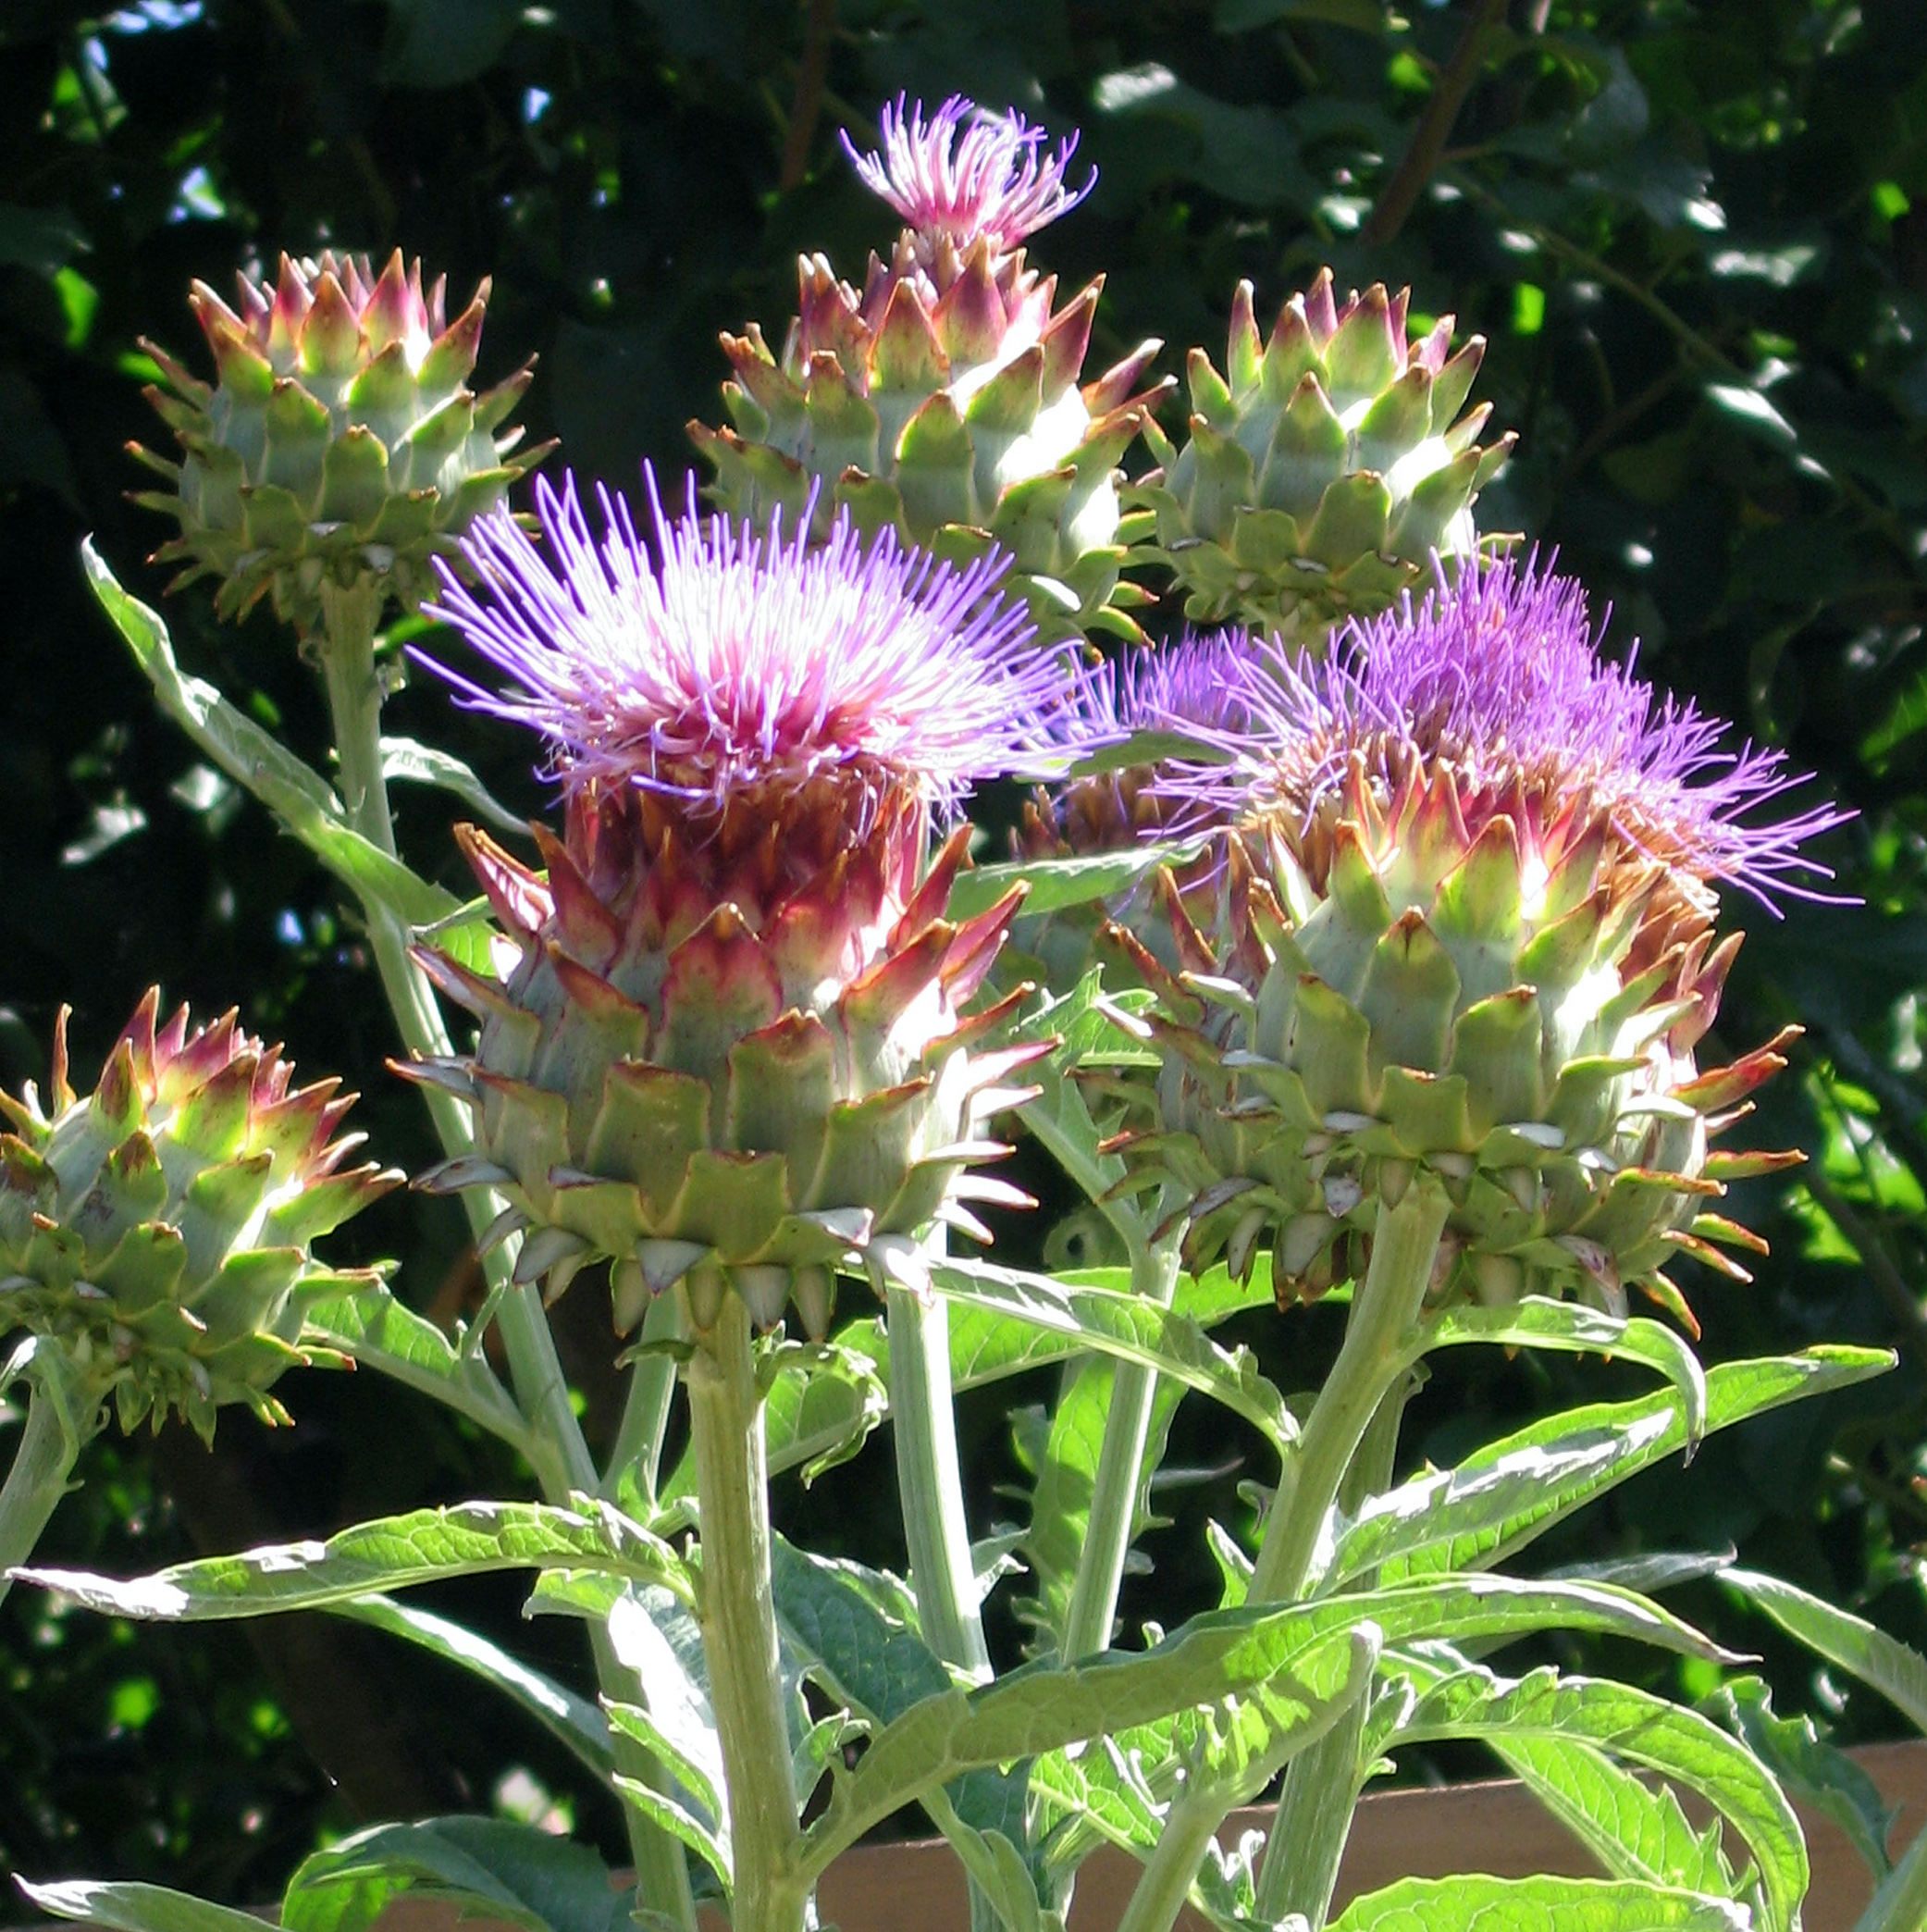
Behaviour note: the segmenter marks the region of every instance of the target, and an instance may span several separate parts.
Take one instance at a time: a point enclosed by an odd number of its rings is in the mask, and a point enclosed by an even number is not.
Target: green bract
[[[181,534],[156,551],[156,561],[184,564],[173,586],[216,576],[217,611],[234,618],[268,595],[278,616],[305,631],[317,622],[323,581],[350,585],[372,576],[386,594],[409,606],[432,588],[431,556],[455,554],[455,539],[477,513],[493,505],[544,452],[510,457],[522,431],[499,428],[529,383],[528,366],[478,397],[465,386],[475,365],[488,286],[486,280],[454,323],[445,326],[442,280],[424,299],[418,262],[408,269],[397,250],[377,280],[364,259],[324,254],[317,263],[283,258],[274,291],[240,277],[241,314],[198,281],[190,299],[215,356],[218,379],[211,387],[150,343],[173,393],[151,385],[145,392],[182,445],[178,464],[133,444],[131,452],[170,486],[135,499],[178,518]]]
[[[1253,285],[1241,281],[1233,298],[1226,377],[1197,349],[1186,364],[1191,409],[1189,440],[1177,448],[1151,423],[1144,433],[1160,466],[1134,492],[1156,514],[1156,539],[1143,551],[1175,572],[1193,620],[1233,619],[1317,646],[1337,622],[1382,611],[1417,582],[1430,553],[1464,554],[1477,543],[1469,511],[1478,490],[1502,464],[1515,440],[1510,432],[1488,449],[1475,442],[1491,405],[1458,416],[1484,352],[1476,336],[1448,358],[1453,318],[1442,317],[1420,343],[1406,340],[1407,290],[1390,298],[1381,283],[1335,307],[1329,269],[1321,270],[1309,293],[1288,301],[1267,342],[1255,326]]]
[[[242,1401],[266,1420],[288,1419],[268,1388],[293,1362],[340,1359],[302,1341],[303,1309],[317,1300],[377,1280],[373,1269],[333,1270],[312,1258],[308,1245],[401,1181],[371,1164],[340,1170],[363,1136],[329,1140],[353,1096],[335,1096],[336,1080],[292,1090],[290,1064],[237,1028],[233,1013],[190,1033],[185,1007],[156,1030],[157,993],[149,992],[113,1049],[95,1090],[80,1099],[68,1084],[64,1009],[56,1038],[48,1115],[30,1084],[20,1100],[0,1094],[0,1108],[15,1131],[0,1135],[0,1331],[19,1327],[56,1342],[95,1399],[113,1398],[123,1428],[176,1411],[209,1438],[219,1405]]]

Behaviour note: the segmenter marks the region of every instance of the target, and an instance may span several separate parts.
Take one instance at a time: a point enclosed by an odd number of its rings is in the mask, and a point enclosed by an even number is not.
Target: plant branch
[[[801,184],[807,171],[809,154],[821,111],[827,70],[828,44],[834,22],[835,0],[809,0],[805,43],[797,76],[796,93],[786,129],[778,180],[779,192],[788,192]]]
[[[377,588],[364,579],[348,588],[327,583],[323,589],[324,634],[317,644],[333,724],[343,806],[356,830],[388,854],[397,852],[380,747],[380,714],[384,692],[373,646],[383,602]],[[531,1424],[531,1460],[543,1496],[556,1503],[598,1488],[598,1472],[571,1404],[569,1389],[535,1283],[518,1287],[512,1279],[515,1243],[497,1245],[481,1260],[518,1406]],[[413,933],[394,910],[369,896],[363,903],[377,970],[402,1041],[411,1052],[425,1058],[449,1054],[450,1041],[431,989],[408,952]],[[638,1902],[693,1932],[695,1916],[682,1850],[653,1822],[625,1806],[625,1823],[637,1875]],[[424,1093],[439,1138],[451,1158],[474,1150],[472,1123],[454,1096],[431,1086]],[[464,1192],[462,1202],[476,1240],[500,1205],[478,1189]],[[592,1634],[600,1680],[617,1695],[623,1687],[602,1673],[614,1666],[603,1632]],[[647,1445],[634,1445],[633,1454],[647,1455]]]
[[[1456,118],[1479,72],[1488,34],[1503,20],[1506,0],[1476,0],[1476,8],[1417,121],[1404,153],[1360,232],[1363,242],[1381,247],[1395,239],[1436,169]]]
[[[892,1285],[885,1291],[890,1411],[897,1470],[901,1512],[924,1641],[946,1662],[982,1679],[989,1677],[989,1658],[978,1608],[975,1576],[964,1508],[949,1365],[947,1302],[938,1296],[927,1304],[912,1290]]]

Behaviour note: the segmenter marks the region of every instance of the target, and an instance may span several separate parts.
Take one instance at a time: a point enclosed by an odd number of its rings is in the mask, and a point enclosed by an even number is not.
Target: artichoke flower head
[[[1721,726],[1598,656],[1581,587],[1542,566],[1506,563],[1474,571],[1349,632],[1328,659],[1270,663],[1248,679],[1249,724],[1214,735],[1221,762],[1172,772],[1171,789],[1235,821],[1227,942],[1217,947],[1173,906],[1182,974],[1168,973],[1126,934],[1117,935],[1161,988],[1159,1118],[1120,1137],[1142,1186],[1180,1179],[1188,1196],[1187,1257],[1197,1267],[1224,1252],[1240,1273],[1268,1237],[1280,1291],[1313,1294],[1358,1265],[1378,1195],[1405,1186],[1417,1162],[1441,1175],[1453,1206],[1434,1294],[1506,1302],[1526,1293],[1575,1295],[1616,1310],[1636,1284],[1691,1322],[1664,1265],[1679,1251],[1742,1274],[1713,1243],[1758,1244],[1709,1207],[1727,1181],[1798,1157],[1708,1150],[1749,1108],[1745,1096],[1779,1066],[1785,1035],[1711,1071],[1696,1064],[1739,940],[1716,935],[1717,886],[1810,896],[1825,870],[1801,848],[1848,815],[1825,805],[1759,822],[1796,783],[1777,751],[1723,749]]]
[[[161,1022],[156,992],[149,991],[114,1046],[95,1087],[82,1097],[69,1085],[65,1009],[56,1024],[47,1105],[30,1084],[19,1098],[0,1093],[0,1335],[20,1327],[56,1345],[93,1401],[112,1400],[123,1429],[179,1413],[209,1440],[219,1406],[241,1401],[268,1423],[289,1419],[270,1386],[293,1363],[341,1360],[303,1335],[303,1313],[319,1299],[374,1284],[376,1269],[327,1268],[311,1256],[310,1245],[402,1179],[372,1164],[343,1165],[366,1136],[335,1134],[352,1101],[333,1079],[297,1088],[282,1051],[240,1030],[234,1012],[191,1029],[185,1006]]]
[[[1516,439],[1511,432],[1484,448],[1476,440],[1492,410],[1488,403],[1460,414],[1483,355],[1483,337],[1451,352],[1454,318],[1447,315],[1415,341],[1407,331],[1410,289],[1390,295],[1381,283],[1337,302],[1329,269],[1321,269],[1308,291],[1289,298],[1267,339],[1258,330],[1252,283],[1241,282],[1233,297],[1225,375],[1200,348],[1188,357],[1189,437],[1175,446],[1151,423],[1145,438],[1159,466],[1137,486],[1134,496],[1155,514],[1156,539],[1141,551],[1174,573],[1193,620],[1249,623],[1318,652],[1346,618],[1376,615],[1423,582],[1429,557],[1470,554],[1478,545],[1471,512],[1477,493],[1503,464]]]
[[[1128,610],[1142,598],[1118,577],[1117,463],[1168,385],[1136,388],[1161,344],[1148,341],[1093,382],[1080,382],[1103,282],[1100,278],[1055,312],[1056,281],[1025,266],[1025,239],[1078,204],[1094,182],[1068,186],[1074,134],[1054,150],[1020,113],[994,116],[957,96],[930,115],[902,100],[881,114],[882,152],[867,155],[843,136],[858,172],[906,224],[887,259],[872,254],[861,290],[842,280],[822,254],[800,258],[798,311],[778,357],[755,324],[722,341],[734,374],[723,391],[731,427],[690,424],[691,436],[716,471],[715,500],[760,525],[779,505],[794,517],[813,494],[818,536],[845,505],[863,530],[884,528],[960,562],[1001,546],[1016,559],[1013,582],[1044,628],[1067,637],[1081,625],[1140,636]]]
[[[697,1321],[712,1320],[726,1282],[767,1327],[793,1298],[812,1333],[826,1323],[836,1269],[916,1270],[917,1240],[935,1218],[981,1232],[966,1201],[1021,1198],[970,1168],[999,1154],[979,1123],[1011,1096],[1000,1084],[1036,1049],[967,1052],[1012,1006],[964,1017],[1015,913],[1018,893],[957,923],[945,910],[970,835],[960,824],[933,857],[933,832],[973,779],[1043,764],[1071,687],[1060,657],[1038,649],[1023,609],[995,597],[1001,557],[954,570],[882,534],[865,542],[844,514],[813,548],[807,514],[787,537],[775,518],[760,536],[726,517],[666,516],[649,479],[655,554],[638,539],[626,504],[603,496],[606,537],[596,543],[574,489],[537,491],[552,562],[504,514],[483,520],[466,545],[478,589],[449,577],[441,613],[506,681],[500,693],[443,669],[464,702],[539,731],[550,743],[564,799],[562,835],[535,827],[546,877],[471,828],[462,840],[506,935],[502,972],[493,979],[430,952],[422,957],[439,986],[481,1021],[475,1054],[411,1070],[460,1094],[474,1108],[480,1155],[445,1166],[424,1185],[496,1187],[509,1203],[499,1228],[524,1232],[517,1272],[558,1294],[586,1262],[611,1260],[617,1323],[628,1329],[655,1294],[687,1278]]]
[[[445,279],[424,294],[420,262],[406,266],[398,249],[377,277],[365,258],[326,252],[315,261],[283,257],[273,286],[238,275],[238,307],[198,281],[189,300],[215,358],[217,380],[210,386],[154,344],[143,342],[169,386],[150,385],[145,393],[182,446],[179,463],[130,444],[130,452],[167,484],[134,500],[177,518],[180,533],[156,551],[154,561],[182,564],[169,588],[214,576],[219,614],[237,618],[267,596],[278,618],[308,632],[319,620],[322,585],[372,580],[383,594],[411,607],[434,586],[431,558],[454,555],[458,534],[546,452],[513,453],[522,431],[502,425],[532,379],[529,365],[477,397],[470,389],[490,285],[485,280],[451,324],[445,317]]]

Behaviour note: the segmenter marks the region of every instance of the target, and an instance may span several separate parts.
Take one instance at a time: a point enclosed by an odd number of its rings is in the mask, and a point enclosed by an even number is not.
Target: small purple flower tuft
[[[1783,753],[1744,743],[1736,751],[1720,749],[1726,728],[1686,701],[1658,695],[1634,674],[1637,653],[1621,666],[1601,660],[1583,587],[1533,557],[1461,570],[1451,583],[1435,564],[1436,586],[1422,601],[1348,626],[1326,660],[1269,661],[1246,675],[1249,723],[1201,733],[1228,762],[1182,767],[1167,782],[1175,794],[1225,814],[1285,813],[1305,824],[1361,757],[1368,775],[1387,774],[1408,748],[1452,765],[1471,824],[1476,799],[1498,811],[1520,784],[1555,811],[1584,797],[1633,852],[1698,880],[1734,885],[1771,908],[1774,895],[1826,899],[1803,881],[1834,876],[1800,847],[1854,816],[1827,804],[1763,824],[1741,821],[1808,781],[1786,771]]]
[[[998,118],[961,95],[948,97],[926,122],[922,105],[901,95],[879,116],[882,153],[859,151],[846,130],[840,139],[865,184],[888,203],[927,245],[947,238],[961,254],[982,236],[1000,254],[1080,203],[1095,185],[1095,170],[1081,189],[1067,188],[1064,177],[1079,140],[1073,132],[1052,154],[1044,149],[1045,133],[1014,109]]]
[[[1195,730],[1241,732],[1251,724],[1251,687],[1262,663],[1259,647],[1249,633],[1236,628],[1201,634],[1187,629],[1175,644],[1132,651],[1110,661],[1090,675],[1078,697],[1088,741],[1116,741],[1141,733],[1167,731],[1186,737]]]
[[[788,537],[776,517],[763,535],[721,516],[700,517],[691,478],[685,514],[672,522],[645,464],[655,553],[638,538],[627,501],[598,487],[605,536],[593,539],[571,476],[559,492],[538,479],[536,498],[553,563],[504,512],[477,520],[461,545],[478,584],[469,589],[445,564],[439,615],[509,681],[498,693],[425,656],[464,705],[539,731],[554,747],[553,770],[570,794],[633,783],[707,816],[749,790],[797,790],[822,779],[907,787],[950,811],[974,779],[1062,767],[1072,685],[1062,657],[1037,648],[1024,606],[994,596],[1008,560],[997,552],[960,571],[883,533],[866,545],[841,512],[826,544],[811,548],[808,510]]]

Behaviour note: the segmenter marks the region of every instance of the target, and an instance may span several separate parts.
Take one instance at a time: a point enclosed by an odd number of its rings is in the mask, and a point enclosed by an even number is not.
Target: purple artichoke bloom
[[[1273,661],[1245,673],[1250,722],[1201,732],[1228,762],[1181,768],[1166,782],[1174,793],[1227,815],[1279,819],[1295,832],[1324,814],[1357,766],[1388,789],[1406,762],[1451,765],[1470,835],[1489,814],[1513,810],[1521,795],[1538,800],[1545,823],[1572,820],[1582,799],[1629,852],[1688,879],[1736,886],[1770,907],[1775,895],[1825,899],[1806,882],[1833,874],[1801,848],[1854,815],[1826,803],[1762,822],[1755,815],[1806,782],[1775,749],[1723,747],[1727,729],[1686,700],[1658,695],[1636,675],[1637,650],[1623,665],[1601,660],[1583,587],[1532,555],[1521,566],[1508,560],[1445,577],[1422,600],[1346,627],[1328,660]]]
[[[1037,648],[1025,609],[994,596],[1008,560],[995,553],[962,570],[936,562],[885,532],[866,542],[840,512],[826,544],[811,548],[808,510],[787,535],[779,514],[764,532],[697,511],[693,478],[683,516],[671,520],[645,467],[655,549],[639,539],[627,502],[598,487],[605,535],[593,538],[571,477],[559,492],[538,480],[537,500],[551,558],[504,513],[479,519],[462,545],[478,585],[471,590],[446,566],[440,615],[508,681],[500,692],[426,658],[465,705],[537,730],[554,746],[554,771],[569,794],[635,785],[697,816],[716,816],[743,793],[796,794],[824,780],[849,780],[864,796],[904,787],[949,814],[973,780],[1061,764],[1073,686],[1062,656]]]
[[[1177,642],[1158,648],[1130,651],[1110,660],[1089,675],[1079,694],[1080,727],[1086,743],[1119,740],[1140,733],[1167,731],[1180,737],[1224,731],[1241,732],[1250,726],[1252,680],[1262,674],[1259,648],[1249,633],[1235,629],[1201,633],[1187,629]]]
[[[1000,254],[1084,200],[1095,184],[1095,171],[1081,189],[1067,188],[1065,176],[1079,139],[1074,132],[1048,153],[1044,130],[1031,126],[1016,109],[997,117],[961,95],[949,96],[926,121],[923,105],[902,95],[879,114],[882,153],[861,153],[845,130],[841,141],[862,180],[929,245],[947,237],[961,254],[981,236]]]
[[[1251,723],[1251,689],[1262,674],[1258,645],[1242,630],[1200,634],[1186,632],[1175,645],[1127,652],[1081,674],[1058,727],[1067,758],[1073,760],[1144,735],[1168,736],[1170,744],[1155,747],[1157,758],[1199,753],[1220,734],[1243,732]],[[1145,836],[1184,836],[1225,822],[1222,807],[1191,796],[1167,797],[1159,784],[1166,766],[1147,755],[1140,761],[1079,778],[1036,796],[1028,810],[1019,846],[1034,856],[1120,849]]]

